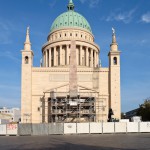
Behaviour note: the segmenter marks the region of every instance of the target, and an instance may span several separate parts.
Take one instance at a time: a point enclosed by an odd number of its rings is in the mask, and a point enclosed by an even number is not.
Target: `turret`
[[[25,42],[24,43],[24,49],[21,51],[22,55],[22,65],[21,88],[21,94],[22,92],[21,99],[21,122],[24,123],[30,123],[32,118],[31,119],[32,113],[31,107],[32,101],[32,89],[31,91],[32,83],[32,74],[33,58],[33,51],[31,49],[31,45],[29,31],[29,26],[27,29]]]
[[[120,119],[121,112],[120,108],[121,108],[120,104],[121,106],[120,85],[120,51],[118,49],[118,45],[117,43],[115,30],[116,29],[112,28],[112,43],[110,45],[110,50],[108,55],[109,57],[109,82],[110,86],[109,91],[109,108],[112,109],[114,115],[111,117],[118,119]]]

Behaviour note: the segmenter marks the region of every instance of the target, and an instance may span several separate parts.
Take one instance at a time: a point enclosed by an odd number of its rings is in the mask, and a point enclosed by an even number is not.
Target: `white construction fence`
[[[91,123],[51,123],[31,124],[12,124],[0,125],[0,136],[7,135],[18,135],[22,136],[33,135],[53,135],[58,134],[56,135],[75,134],[106,134],[125,133],[150,133],[150,122],[138,122],[140,123],[134,122],[110,122],[99,123],[93,122],[89,122]]]

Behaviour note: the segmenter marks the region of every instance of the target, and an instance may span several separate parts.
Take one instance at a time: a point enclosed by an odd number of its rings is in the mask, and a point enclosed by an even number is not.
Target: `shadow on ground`
[[[30,148],[26,145],[21,145],[23,146],[16,147],[13,149],[10,150],[138,150],[136,149],[129,149],[125,148],[127,149],[122,148],[118,148],[106,147],[96,146],[86,145],[82,145],[67,143],[65,143],[61,145],[56,145],[46,146],[46,145],[41,148],[36,147],[38,146],[33,146],[32,144],[32,148]]]

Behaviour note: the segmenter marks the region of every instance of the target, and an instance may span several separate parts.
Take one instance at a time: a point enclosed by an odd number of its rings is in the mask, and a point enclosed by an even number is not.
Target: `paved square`
[[[60,135],[40,136],[32,136],[12,137],[13,136],[7,137],[0,137],[0,150],[52,150],[102,150],[150,150],[150,134],[139,134],[135,133],[136,134],[115,134],[95,135]]]

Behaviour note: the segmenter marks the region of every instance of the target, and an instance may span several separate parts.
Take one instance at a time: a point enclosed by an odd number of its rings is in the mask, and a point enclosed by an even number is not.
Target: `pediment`
[[[65,92],[69,93],[69,83],[67,84],[62,84],[58,86],[53,86],[55,87],[48,89],[50,88],[45,89],[44,93],[57,92]],[[98,93],[98,91],[94,89],[93,89],[90,87],[85,86],[78,84],[77,86],[77,90],[79,93],[82,92],[87,92]]]

